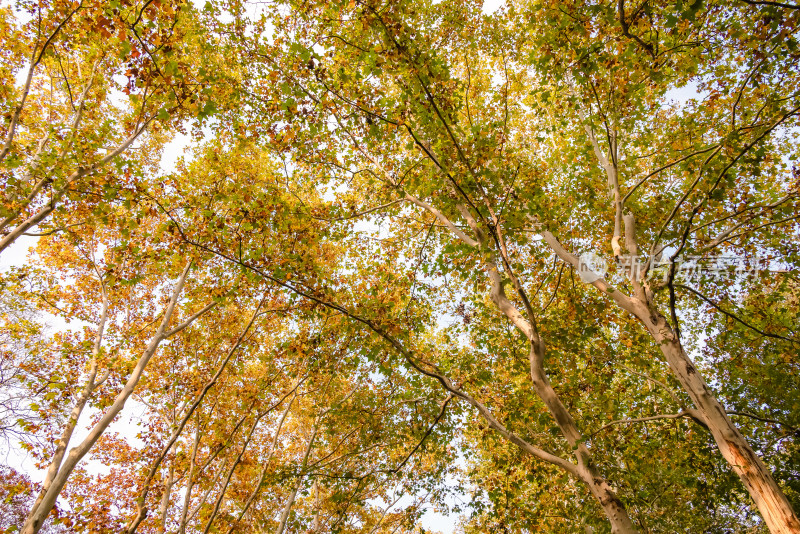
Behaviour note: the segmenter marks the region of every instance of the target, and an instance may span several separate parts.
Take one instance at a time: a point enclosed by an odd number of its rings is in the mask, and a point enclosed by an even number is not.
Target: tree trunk
[[[767,468],[732,422],[712,391],[710,390],[664,317],[659,314],[654,317],[648,317],[645,324],[660,347],[672,371],[692,400],[697,410],[706,424],[723,456],[739,477],[754,501],[771,533],[778,534],[800,533],[800,522],[791,505]]]
[[[28,515],[28,518],[32,517],[37,511],[50,488],[61,466],[63,458],[81,414],[93,390],[97,371],[97,366],[95,362],[92,362],[92,366],[80,395],[71,412],[57,445],[40,492]]]
[[[661,349],[671,370],[691,399],[700,416],[710,431],[722,455],[740,478],[759,510],[765,523],[773,534],[800,534],[800,521],[780,488],[769,471],[728,417],[726,412],[706,383],[683,348],[676,334],[663,315],[645,304],[648,299],[646,292],[639,286],[640,298],[632,298],[609,286],[601,277],[590,283],[643,323]],[[579,259],[564,249],[552,233],[544,231],[541,236],[560,258],[576,268],[580,265]],[[631,221],[631,240],[634,241]]]
[[[166,482],[159,512],[159,532],[166,532],[167,514],[169,508],[170,496],[174,479],[174,473],[175,469],[173,464],[169,469],[169,474]]]
[[[191,265],[191,261],[183,271],[175,286],[169,303],[164,312],[164,317],[158,329],[134,368],[130,376],[112,404],[92,428],[86,438],[79,444],[70,450],[63,462],[52,479],[51,485],[43,493],[30,512],[20,534],[36,534],[41,528],[45,520],[52,510],[71,473],[93,446],[124,407],[127,400],[132,394],[149,362],[158,349],[160,344],[166,336],[166,330],[177,303],[178,298],[183,289]]]
[[[573,418],[567,409],[561,402],[549,381],[542,365],[542,355],[544,348],[533,345],[530,350],[529,357],[532,382],[537,395],[543,400],[559,427],[566,440],[573,447],[575,456],[578,462],[578,474],[587,485],[593,495],[600,504],[611,524],[613,534],[620,534],[637,533],[638,529],[634,525],[629,516],[624,505],[608,483],[601,475],[592,461],[591,453],[582,441],[582,437]]]
[[[318,430],[319,418],[317,418],[312,429],[311,435],[305,450],[300,467],[300,472],[298,480],[291,493],[282,511],[276,534],[283,534],[287,526],[290,513],[298,493],[303,485],[305,474],[305,470],[307,466],[310,453],[313,447],[316,436]]]
[[[197,419],[197,424],[193,441],[192,450],[183,503],[182,505],[178,533],[185,534],[188,510],[191,502],[191,495],[194,484],[194,474],[196,463],[199,444],[201,437],[199,415]]]

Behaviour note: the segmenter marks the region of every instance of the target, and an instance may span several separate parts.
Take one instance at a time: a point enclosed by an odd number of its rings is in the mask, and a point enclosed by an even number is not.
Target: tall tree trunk
[[[289,516],[298,492],[302,488],[309,456],[313,446],[318,430],[319,418],[317,418],[312,429],[311,435],[304,453],[300,467],[301,471],[299,475],[298,480],[291,493],[286,503],[282,512],[276,534],[284,534],[288,522]]]
[[[161,502],[159,513],[159,532],[166,532],[167,514],[169,507],[170,497],[174,480],[174,473],[175,469],[174,463],[169,467],[169,472]],[[173,449],[172,453],[174,454],[174,450],[175,446],[173,444]]]
[[[92,362],[92,366],[88,376],[85,381],[84,386],[72,410],[56,446],[56,449],[49,465],[47,473],[42,485],[42,488],[28,516],[36,513],[50,488],[62,464],[63,458],[81,414],[94,388],[97,371],[97,366],[95,362]]]
[[[756,505],[770,531],[775,534],[800,534],[800,522],[791,505],[769,471],[733,423],[692,362],[666,318],[652,306],[645,304],[649,299],[646,291],[633,276],[639,298],[629,297],[609,285],[601,278],[589,282],[643,323],[664,355],[672,372],[692,400],[699,415],[708,428],[722,455],[739,477]],[[580,267],[579,259],[564,249],[552,233],[545,231],[541,235],[559,257],[576,268]]]
[[[790,503],[770,472],[729,418],[725,410],[696,368],[672,329],[661,314],[654,317],[648,317],[645,324],[660,347],[673,373],[690,397],[713,437],[722,455],[739,477],[758,508],[761,515],[770,532],[777,534],[800,533],[800,522]]]
[[[320,497],[319,484],[316,479],[313,484],[314,498],[314,512],[312,524],[311,528],[311,532],[315,534],[319,534],[321,531],[321,519],[320,515],[321,509],[321,502]]]
[[[181,509],[180,519],[178,533],[185,534],[186,528],[188,510],[191,502],[191,495],[194,484],[194,473],[196,465],[197,455],[199,444],[201,438],[200,419],[198,414],[194,438],[193,441],[190,463],[183,503]]]
[[[612,526],[612,533],[634,533],[638,532],[628,514],[624,505],[608,483],[602,476],[592,461],[590,452],[583,442],[582,437],[573,418],[552,387],[542,365],[544,348],[541,344],[535,344],[530,349],[529,356],[531,377],[534,388],[537,394],[543,401],[554,418],[565,438],[575,451],[579,476],[586,484],[603,509]]]
[[[41,528],[45,520],[52,510],[71,473],[122,410],[127,400],[132,394],[149,362],[158,349],[160,344],[167,336],[167,328],[177,303],[178,298],[183,289],[191,264],[189,262],[174,287],[170,301],[164,313],[164,317],[158,329],[137,363],[128,379],[112,404],[92,428],[86,438],[79,444],[70,450],[54,477],[51,484],[31,510],[22,529],[21,534],[36,534]]]
[[[492,259],[485,261],[489,268],[489,276],[491,283],[491,298],[498,310],[505,314],[523,335],[528,338],[530,345],[529,351],[530,375],[535,392],[540,397],[555,420],[563,436],[574,450],[574,454],[577,460],[578,475],[586,484],[603,509],[612,527],[612,532],[617,534],[638,532],[628,514],[624,505],[594,464],[590,452],[583,442],[582,436],[575,421],[552,387],[544,369],[544,363],[546,351],[545,343],[536,327],[534,322],[523,317],[506,295],[503,287],[501,275],[496,263]],[[526,298],[521,286],[515,284],[521,297]],[[483,241],[480,233],[476,232],[479,237],[479,241]]]
[[[57,443],[55,451],[48,468],[41,490],[28,515],[29,518],[36,513],[46,496],[61,467],[66,450],[82,413],[89,399],[94,391],[108,376],[109,372],[104,373],[101,379],[97,381],[98,368],[97,359],[102,345],[108,314],[109,302],[102,277],[99,281],[103,299],[103,303],[100,318],[95,336],[89,371],[80,394],[72,409],[61,436]]]

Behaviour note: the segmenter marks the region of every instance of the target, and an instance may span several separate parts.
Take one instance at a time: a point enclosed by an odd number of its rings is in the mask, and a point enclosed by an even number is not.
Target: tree
[[[446,476],[460,476],[473,498],[461,523],[465,532],[610,530],[614,532],[764,530],[796,533],[797,411],[792,374],[796,345],[797,173],[791,166],[797,150],[797,27],[800,10],[783,3],[642,4],[519,1],[486,16],[479,2],[355,2],[273,2],[266,8],[239,2],[208,2],[202,11],[156,3],[118,8],[122,27],[135,30],[146,16],[150,40],[173,39],[160,53],[198,67],[196,79],[154,70],[132,89],[133,114],[146,107],[163,130],[146,138],[152,149],[114,167],[58,182],[55,195],[37,200],[35,180],[19,178],[38,169],[34,135],[23,150],[21,119],[11,116],[6,135],[24,163],[7,173],[9,185],[28,184],[8,205],[12,237],[40,224],[37,263],[4,274],[4,355],[36,405],[23,406],[27,446],[50,471],[28,517],[27,532],[37,532],[61,495],[71,506],[54,519],[83,531],[415,531],[424,505],[446,505]],[[195,151],[170,174],[160,176],[151,157],[186,117],[199,117]],[[58,43],[73,43],[72,20],[113,20],[98,7],[80,4],[74,15],[56,10],[42,20],[66,21],[48,46],[29,36],[29,51],[51,49],[31,70],[56,67]],[[112,432],[128,401],[141,409],[139,442]],[[84,332],[48,332],[49,315],[84,321]],[[82,413],[93,418],[86,441],[66,453]],[[16,99],[47,110],[44,87],[31,82],[33,96]],[[103,462],[109,471],[93,474],[78,464],[84,457]],[[102,127],[79,119],[89,137]],[[86,162],[104,161],[96,147]],[[83,81],[87,96],[101,86]],[[674,101],[681,86],[693,96]],[[107,44],[126,49],[124,36]],[[58,407],[70,399],[72,416]]]
[[[716,5],[657,10],[644,4],[629,16],[623,3],[612,7],[573,5],[522,4],[509,7],[508,19],[480,25],[468,8],[358,2],[350,6],[305,4],[290,22],[273,21],[292,38],[292,46],[261,45],[257,53],[286,78],[285,89],[307,109],[298,121],[327,114],[339,129],[325,133],[326,143],[337,134],[342,147],[329,156],[329,167],[364,169],[353,180],[385,205],[404,200],[430,212],[466,246],[480,251],[496,307],[530,340],[532,384],[551,411],[568,441],[582,454],[582,436],[549,388],[544,370],[545,346],[536,324],[536,311],[519,276],[525,272],[523,247],[533,244],[578,270],[582,261],[561,244],[569,233],[600,251],[608,244],[628,287],[625,292],[592,273],[584,279],[644,325],[695,407],[689,414],[709,429],[719,449],[752,496],[773,531],[796,531],[800,525],[789,503],[767,469],[732,422],[691,359],[680,336],[674,284],[679,255],[737,246],[736,238],[758,236],[740,229],[792,223],[797,196],[783,154],[772,139],[794,123],[798,109],[791,74],[796,43],[779,33],[796,23],[796,13],[774,5],[752,17],[742,17],[738,10]],[[700,106],[671,116],[681,126],[662,135],[651,126],[669,118],[658,105],[670,87],[697,79],[712,93]],[[612,196],[610,220],[605,218],[592,173],[599,165]],[[659,180],[671,179],[669,193],[654,210],[640,207]],[[667,253],[669,266],[663,285],[649,282],[649,270]],[[619,517],[618,531],[632,528],[615,497],[598,499],[616,504],[606,514]],[[550,199],[561,199],[586,212],[578,222]],[[736,57],[754,51],[754,60],[744,68],[737,68]],[[640,177],[622,194],[623,174]],[[778,207],[789,215],[763,222]],[[639,256],[639,241],[649,244],[650,254]],[[516,293],[517,304],[507,298],[504,283]],[[754,250],[776,248],[773,240],[767,240]],[[712,47],[715,51],[706,62],[699,55]],[[307,158],[312,166],[320,156],[315,151]],[[538,111],[546,104],[558,117]],[[723,99],[722,88],[738,88]],[[581,475],[591,486],[597,475]],[[587,185],[575,191],[573,178]],[[455,50],[474,51],[463,59]],[[776,177],[760,187],[763,175]],[[541,241],[532,244],[530,227]],[[759,50],[770,41],[770,54]],[[551,232],[560,226],[561,241]],[[739,211],[724,216],[735,203]],[[713,238],[699,236],[714,229]],[[578,464],[591,465],[587,455]]]
[[[207,117],[215,112],[217,104],[235,96],[225,88],[224,48],[209,49],[209,29],[201,25],[202,16],[187,3],[77,2],[59,1],[45,4],[22,2],[2,9],[3,81],[2,105],[4,117],[0,155],[4,182],[0,228],[3,236],[0,245],[2,251],[35,226],[40,230],[34,234],[61,230],[46,223],[56,209],[78,204],[88,217],[73,224],[92,224],[92,217],[103,216],[103,202],[120,194],[137,174],[154,170],[163,143],[188,120]],[[18,88],[14,77],[24,76],[24,81]]]

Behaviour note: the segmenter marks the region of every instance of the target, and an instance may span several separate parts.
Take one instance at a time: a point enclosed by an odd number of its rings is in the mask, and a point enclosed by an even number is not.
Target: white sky
[[[483,8],[482,9],[484,13],[489,14],[493,13],[503,5],[505,4],[505,0],[485,0],[483,4]]]

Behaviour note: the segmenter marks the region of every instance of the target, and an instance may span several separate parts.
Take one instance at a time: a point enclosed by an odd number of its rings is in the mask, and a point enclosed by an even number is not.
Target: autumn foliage
[[[0,259],[6,267],[0,274],[0,442],[7,453],[0,469],[1,532],[200,532],[429,533],[431,509],[447,516],[458,532],[800,532],[799,238],[800,4],[749,0],[664,2],[509,0],[494,10],[476,0],[238,1],[18,1],[0,6]]]

